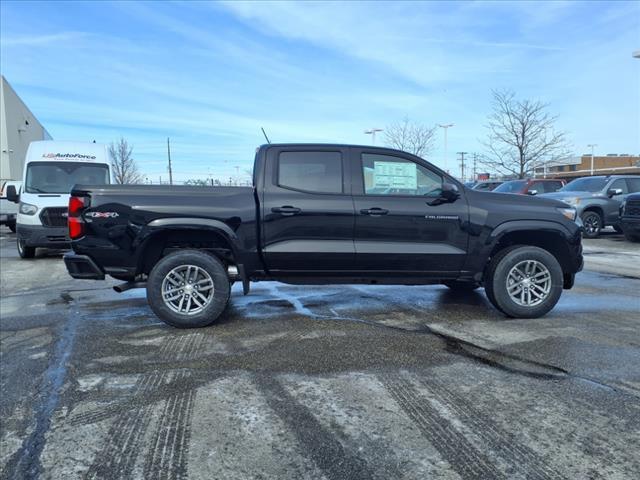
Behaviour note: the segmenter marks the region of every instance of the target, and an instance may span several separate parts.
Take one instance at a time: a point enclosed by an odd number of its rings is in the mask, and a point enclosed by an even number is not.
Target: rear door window
[[[286,151],[279,154],[278,163],[278,185],[283,188],[315,193],[343,194],[343,171],[342,156],[340,152],[328,151]]]

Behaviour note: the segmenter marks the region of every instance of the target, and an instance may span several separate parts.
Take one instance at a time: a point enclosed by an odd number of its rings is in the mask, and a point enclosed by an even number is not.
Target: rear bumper
[[[70,248],[70,240],[67,227],[48,227],[33,225],[26,225],[19,223],[17,225],[17,235],[19,239],[24,241],[26,246],[31,247],[54,248]]]
[[[70,276],[77,279],[84,279],[105,280],[105,274],[95,262],[89,257],[85,255],[80,255],[70,252],[63,256],[64,263]]]

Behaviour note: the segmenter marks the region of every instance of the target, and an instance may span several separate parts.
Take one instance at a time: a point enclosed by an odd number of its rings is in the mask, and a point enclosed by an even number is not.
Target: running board
[[[126,282],[112,287],[117,293],[122,293],[128,290],[136,288],[145,288],[146,286],[146,282],[135,282],[131,281],[133,282]]]

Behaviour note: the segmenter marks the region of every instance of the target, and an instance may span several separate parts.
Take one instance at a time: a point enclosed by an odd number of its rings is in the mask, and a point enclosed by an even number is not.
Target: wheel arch
[[[494,230],[488,240],[491,247],[487,261],[487,265],[495,255],[506,248],[516,245],[535,246],[543,249],[554,255],[565,273],[571,272],[570,253],[569,243],[570,233],[562,224],[550,221],[515,221],[502,224]]]
[[[238,237],[230,227],[221,221],[196,218],[170,218],[155,220],[149,223],[146,235],[138,248],[139,253],[137,272],[147,274],[162,257],[174,250],[188,248],[198,250],[205,250],[217,256],[226,263],[239,263]]]

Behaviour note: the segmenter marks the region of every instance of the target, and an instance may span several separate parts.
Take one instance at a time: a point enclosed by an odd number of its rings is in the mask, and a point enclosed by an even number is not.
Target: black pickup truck
[[[106,274],[126,282],[115,289],[146,287],[150,306],[163,321],[178,327],[198,327],[210,324],[220,316],[229,301],[231,283],[241,281],[246,295],[252,281],[274,280],[294,284],[443,284],[453,289],[470,290],[483,286],[491,303],[508,317],[527,318],[542,316],[555,306],[563,289],[572,288],[575,274],[582,269],[581,227],[575,222],[575,209],[559,201],[525,196],[473,192],[438,168],[404,151],[364,146],[300,144],[268,144],[257,149],[252,187],[74,186],[70,200],[68,222],[73,251],[63,258],[72,278],[104,279]]]

